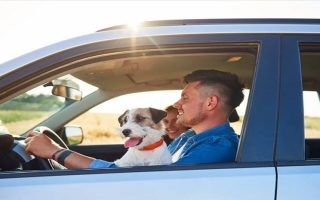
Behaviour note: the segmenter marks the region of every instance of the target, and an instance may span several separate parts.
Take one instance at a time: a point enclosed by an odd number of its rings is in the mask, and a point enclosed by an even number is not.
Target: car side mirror
[[[84,136],[83,135],[83,131],[81,127],[79,126],[65,126],[64,129],[64,135],[67,141],[68,145],[74,145],[81,144],[83,140]]]

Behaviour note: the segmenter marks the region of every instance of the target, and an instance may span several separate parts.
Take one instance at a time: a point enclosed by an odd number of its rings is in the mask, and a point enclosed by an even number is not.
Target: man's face
[[[187,84],[185,88],[183,90],[181,95],[181,99],[174,104],[174,107],[178,109],[177,123],[181,123],[183,125],[188,127],[192,127],[198,124],[203,121],[206,117],[206,115],[204,111],[204,104],[205,98],[200,96],[200,91],[201,87],[197,87],[199,83],[200,82],[193,82],[188,84]]]

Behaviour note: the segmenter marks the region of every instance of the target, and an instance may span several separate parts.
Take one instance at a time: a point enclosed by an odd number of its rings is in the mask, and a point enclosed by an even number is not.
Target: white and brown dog
[[[115,164],[120,167],[137,166],[164,165],[172,163],[171,156],[167,148],[166,144],[161,137],[165,134],[161,119],[162,120],[166,115],[166,112],[164,111],[152,108],[137,108],[135,109],[128,110],[118,118],[121,127],[120,129],[123,136],[128,137],[124,144],[125,148],[129,148],[126,154],[120,159],[115,161]]]

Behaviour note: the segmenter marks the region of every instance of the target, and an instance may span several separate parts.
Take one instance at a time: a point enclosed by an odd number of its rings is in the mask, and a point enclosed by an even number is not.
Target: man
[[[225,162],[234,161],[238,144],[238,138],[229,124],[228,118],[234,110],[243,100],[243,84],[240,83],[237,76],[229,73],[215,70],[198,70],[184,77],[186,85],[181,95],[181,99],[174,104],[174,107],[178,109],[178,123],[191,128],[173,141],[168,147],[172,155],[174,164],[187,164]],[[51,158],[57,160],[68,168],[98,168],[117,167],[111,162],[107,162],[82,155],[72,151],[64,150],[43,134],[37,134],[30,131],[29,136],[26,140],[26,151],[37,156],[44,158]]]
[[[173,141],[168,147],[172,156],[173,162],[180,164],[203,163],[226,162],[234,161],[238,144],[238,139],[234,131],[230,126],[228,120],[231,115],[236,115],[235,108],[240,105],[244,96],[242,92],[244,86],[239,81],[237,76],[229,73],[213,70],[198,70],[184,77],[184,81],[187,83],[181,95],[181,99],[174,104],[174,107],[178,109],[177,123],[192,128]]]

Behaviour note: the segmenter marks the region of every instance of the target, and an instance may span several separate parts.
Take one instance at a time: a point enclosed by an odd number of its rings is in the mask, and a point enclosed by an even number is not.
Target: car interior
[[[37,169],[61,169],[61,166],[56,166],[56,163],[48,163],[40,159],[30,164],[26,165],[26,159],[28,162],[34,158],[24,154],[22,144],[25,135],[28,131],[40,126],[50,127],[47,131],[48,136],[57,140],[62,140],[64,144],[74,151],[103,160],[113,161],[125,154],[126,150],[122,144],[100,144],[78,145],[69,145],[68,137],[66,133],[67,128],[66,124],[95,106],[119,96],[132,93],[148,91],[171,90],[183,89],[184,84],[182,81],[183,76],[195,70],[202,69],[213,69],[235,73],[244,84],[246,89],[250,90],[253,82],[258,52],[258,44],[251,43],[249,44],[216,44],[209,47],[197,48],[180,47],[169,51],[164,50],[150,51],[134,51],[125,56],[110,59],[109,57],[97,56],[83,60],[79,68],[79,63],[75,62],[70,64],[69,70],[53,76],[51,81],[43,80],[34,83],[33,87],[44,85],[51,83],[58,78],[68,74],[78,79],[95,87],[96,89],[88,95],[80,98],[76,95],[78,99],[68,103],[61,109],[48,118],[23,131],[17,136],[5,136],[1,135],[0,141],[3,154],[0,157],[0,168],[5,171]],[[314,66],[319,64],[318,56],[306,49],[302,55],[301,60],[303,68],[305,90],[316,90],[319,96],[320,86],[317,71]],[[320,158],[320,139],[306,139],[306,159]],[[15,153],[9,153],[13,144],[21,149],[15,149]],[[21,90],[16,96],[26,91]],[[83,132],[84,138],[87,133]],[[241,143],[241,133],[240,138]]]
[[[150,56],[121,59],[109,61],[104,61],[88,65],[85,69],[74,73],[72,75],[100,89],[93,93],[94,99],[101,99],[112,98],[124,94],[135,92],[161,90],[183,89],[182,77],[186,74],[190,73],[194,70],[201,69],[217,69],[237,73],[248,88],[250,87],[255,64],[255,56],[251,52],[231,53],[227,52],[223,53],[207,53],[170,55]],[[85,146],[74,145],[70,147],[71,149],[89,156],[109,161],[113,161],[121,157],[127,150],[120,144],[112,144],[107,146],[103,145]],[[79,104],[87,104],[84,98],[82,102],[78,102],[80,107],[85,107]],[[67,113],[74,113],[74,111],[70,112],[66,110]],[[58,131],[58,133],[63,134],[63,131]],[[245,72],[241,68],[247,68]],[[70,116],[70,119],[75,116]],[[68,117],[67,114],[63,116]],[[60,118],[56,120],[62,120]]]
[[[166,90],[171,90],[182,89],[184,85],[182,81],[183,76],[195,70],[202,69],[213,69],[231,72],[237,74],[248,89],[250,89],[256,63],[256,56],[258,49],[257,44],[244,45],[216,44],[211,47],[199,48],[181,48],[169,51],[155,52],[145,51],[136,56],[136,52],[124,58],[109,59],[98,57],[92,58],[79,68],[68,71],[70,75],[97,88],[94,92],[84,97],[79,101],[75,101],[35,126],[44,126],[48,127],[67,143],[65,132],[65,125],[70,121],[95,106],[101,103],[109,100],[115,97],[136,92]],[[103,145],[70,145],[69,148],[80,153],[97,158],[109,161],[113,161],[121,157],[126,151],[122,144],[113,144]],[[39,81],[35,86],[48,84],[48,82]],[[21,133],[23,137],[30,130],[34,128],[34,127]],[[60,77],[66,75],[67,72],[60,74]],[[50,137],[54,137],[49,132]],[[57,79],[58,75],[53,78]]]

